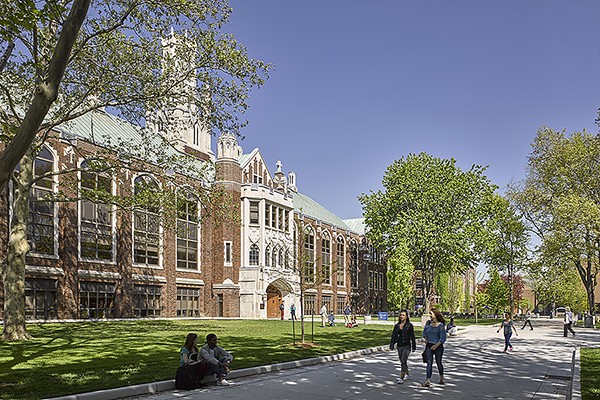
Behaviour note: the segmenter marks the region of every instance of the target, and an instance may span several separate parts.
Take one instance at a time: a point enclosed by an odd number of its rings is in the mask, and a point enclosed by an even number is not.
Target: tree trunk
[[[33,158],[29,150],[21,160],[20,171],[14,182],[13,212],[9,238],[7,263],[2,270],[2,277],[4,284],[4,296],[5,294],[3,340],[22,340],[31,338],[26,331],[25,314],[25,276],[26,256],[30,249],[27,239],[27,226],[29,210],[29,200],[30,192],[28,183],[32,181],[33,171]]]

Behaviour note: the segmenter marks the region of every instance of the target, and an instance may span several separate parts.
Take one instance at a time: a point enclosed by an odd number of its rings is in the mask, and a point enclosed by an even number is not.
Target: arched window
[[[280,248],[278,254],[278,264],[280,268],[284,266],[283,252],[283,248]]]
[[[321,256],[322,266],[321,271],[322,275],[321,278],[323,284],[330,285],[331,283],[331,277],[332,273],[331,268],[331,238],[328,232],[324,232],[321,239]]]
[[[345,278],[345,271],[346,267],[345,262],[345,248],[344,239],[341,235],[337,237],[336,252],[336,267],[337,275],[336,283],[338,287],[345,287],[346,283]]]
[[[270,246],[267,246],[265,252],[265,266],[270,266],[270,254],[271,254],[270,250]]]
[[[304,272],[304,281],[307,283],[314,283],[315,279],[315,253],[314,255],[315,247],[315,239],[314,230],[309,226],[304,229],[304,242],[302,255]]]
[[[177,269],[199,270],[198,258],[199,248],[199,213],[198,200],[190,191],[183,190],[177,194]]]
[[[253,243],[250,247],[249,254],[249,265],[254,266],[258,266],[259,264],[259,255],[260,251],[258,245],[254,244]]]
[[[161,220],[159,206],[151,201],[147,204],[144,204],[134,210],[133,227],[134,236],[133,245],[134,252],[133,257],[135,263],[155,266],[159,266],[160,225]],[[134,192],[136,197],[150,199],[153,197],[145,195],[158,190],[158,184],[155,179],[148,175],[141,175],[134,180]]]
[[[358,247],[356,241],[352,240],[350,244],[350,264],[349,269],[350,273],[351,285],[354,288],[358,288]]]
[[[89,164],[84,161],[81,166],[83,171],[81,173],[80,189],[82,198],[80,208],[80,253],[82,258],[89,259],[110,261],[114,261],[114,244],[113,229],[114,217],[112,205],[104,203],[100,200],[104,197],[112,194],[112,181],[110,177],[103,173],[99,173],[89,168]]]
[[[55,255],[55,210],[56,204],[52,199],[54,192],[54,182],[52,176],[46,176],[40,179],[39,178],[53,171],[54,161],[54,157],[51,151],[44,145],[35,159],[33,169],[34,178],[38,179],[31,188],[29,204],[29,221],[27,227],[28,231],[27,234],[32,253]]]
[[[277,257],[278,249],[276,246],[273,250],[271,257],[272,257],[271,262],[272,267],[277,267]]]

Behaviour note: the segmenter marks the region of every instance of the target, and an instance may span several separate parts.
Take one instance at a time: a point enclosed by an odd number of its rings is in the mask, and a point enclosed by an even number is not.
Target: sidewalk
[[[210,385],[204,388],[190,391],[170,390],[139,396],[134,399],[163,400],[198,399],[234,399],[257,400],[276,399],[297,400],[309,398],[318,400],[325,399],[381,400],[387,398],[400,396],[417,399],[440,398],[441,394],[448,399],[568,399],[573,378],[572,371],[573,351],[580,346],[600,346],[600,332],[592,329],[576,329],[577,336],[565,338],[559,325],[536,327],[534,323],[535,330],[519,330],[519,336],[513,337],[514,352],[503,354],[503,335],[496,332],[497,326],[469,326],[464,334],[449,338],[444,348],[445,385],[436,384],[438,377],[435,364],[431,388],[422,388],[419,384],[425,380],[425,369],[420,360],[420,343],[417,352],[410,354],[409,363],[411,378],[402,385],[395,384],[400,371],[397,353],[382,350],[386,347],[371,350],[380,350],[366,355],[370,350],[348,355],[356,358],[345,359],[341,356],[333,356],[325,360],[331,362],[309,365],[309,360],[287,364],[291,369],[280,370],[268,366],[235,371],[230,374],[232,385],[227,387]],[[142,394],[125,388],[65,397],[65,399],[105,400]],[[153,384],[154,391],[173,387],[172,380]],[[148,393],[151,383],[143,388]],[[252,371],[254,375],[241,376]],[[575,392],[573,399],[579,398]]]

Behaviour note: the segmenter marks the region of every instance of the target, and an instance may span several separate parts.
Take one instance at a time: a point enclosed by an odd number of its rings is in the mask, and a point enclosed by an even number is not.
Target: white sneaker
[[[404,382],[405,381],[401,378],[397,378],[397,384],[403,384]]]
[[[217,385],[222,386],[228,386],[231,384],[225,379],[221,379],[223,380],[217,381]]]

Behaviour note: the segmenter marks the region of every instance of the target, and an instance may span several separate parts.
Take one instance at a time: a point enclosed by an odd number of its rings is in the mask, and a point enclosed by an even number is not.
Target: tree
[[[565,131],[558,132],[543,126],[538,132],[532,144],[532,151],[529,157],[527,174],[524,180],[512,186],[509,193],[511,200],[519,209],[528,223],[530,229],[541,238],[542,244],[537,252],[543,252],[545,261],[550,257],[565,261],[576,270],[587,293],[588,311],[595,316],[595,303],[594,292],[600,265],[600,177],[597,172],[600,165],[600,136],[595,136],[585,131],[566,136]]]
[[[491,213],[492,217],[488,221],[488,227],[484,232],[488,235],[483,243],[483,260],[498,271],[506,273],[509,287],[514,288],[510,291],[509,304],[509,308],[513,313],[515,309],[514,283],[515,275],[527,262],[529,236],[525,226],[515,208],[510,204],[508,200],[499,195],[495,194],[492,199],[491,206]]]
[[[368,235],[372,242],[389,254],[394,254],[399,243],[406,242],[408,249],[408,254],[414,267],[422,272],[424,297],[426,313],[429,309],[436,274],[465,268],[472,265],[478,257],[474,249],[474,243],[486,220],[485,205],[495,188],[483,173],[485,169],[479,166],[473,166],[469,171],[463,171],[457,167],[454,159],[439,159],[425,153],[416,155],[411,155],[396,161],[388,167],[383,179],[384,190],[358,197],[363,205],[366,225],[370,228]]]
[[[118,3],[108,0],[94,1],[88,13],[89,1],[77,0],[67,3],[50,0],[41,3],[10,1],[8,7],[18,11],[13,18],[0,18],[0,37],[8,44],[3,48],[6,61],[0,73],[0,110],[1,138],[5,145],[0,156],[0,187],[13,177],[14,202],[7,260],[1,264],[5,291],[4,339],[26,339],[23,302],[25,258],[29,250],[27,239],[27,215],[32,184],[48,176],[33,176],[33,162],[44,141],[57,137],[57,128],[105,107],[118,116],[137,125],[149,124],[153,129],[143,130],[147,133],[155,132],[170,139],[177,139],[178,116],[184,107],[190,118],[183,122],[189,125],[195,121],[203,128],[237,133],[246,123],[238,117],[248,106],[246,102],[250,89],[264,84],[270,65],[248,57],[246,50],[233,36],[220,33],[231,11],[226,1],[168,0],[164,1],[128,0]],[[153,172],[163,174],[174,166],[184,172],[192,163],[175,161],[170,155],[163,156],[138,143],[108,143],[99,141],[106,149],[119,151],[117,157],[111,157],[108,152],[98,156],[91,170],[116,173],[115,168],[127,158],[151,160],[155,167]],[[203,175],[192,167],[187,173],[200,181]],[[13,176],[13,171],[20,159],[19,173]],[[99,200],[119,202],[116,198]],[[128,168],[136,168],[134,163],[128,163]]]
[[[490,279],[483,283],[483,291],[485,295],[486,304],[494,311],[494,314],[500,314],[509,304],[509,296],[510,288],[506,281],[504,281],[497,270],[493,268],[489,271]]]
[[[408,255],[408,249],[405,243],[400,243],[395,254],[389,258],[389,269],[387,273],[387,299],[389,304],[398,309],[410,309],[410,304],[413,299],[413,284],[414,268]]]

